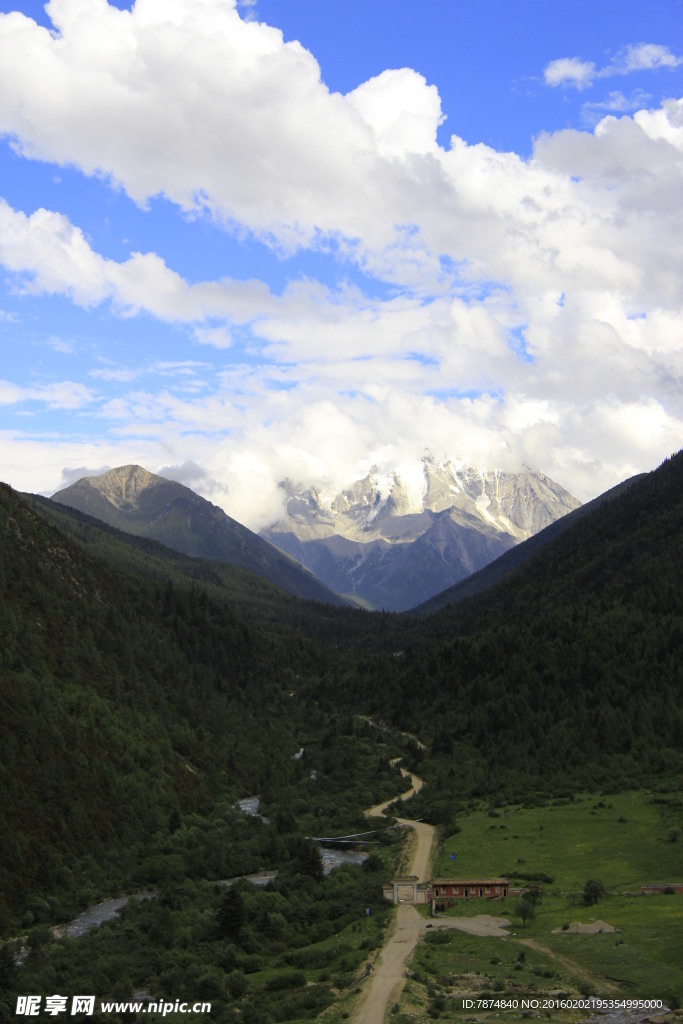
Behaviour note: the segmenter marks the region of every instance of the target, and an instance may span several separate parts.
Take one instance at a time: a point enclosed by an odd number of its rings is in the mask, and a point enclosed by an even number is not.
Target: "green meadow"
[[[638,890],[644,882],[683,881],[683,806],[675,794],[654,794],[638,791],[611,795],[589,795],[559,800],[541,807],[498,808],[471,814],[460,821],[462,831],[444,841],[434,861],[434,875],[484,875],[507,874],[513,884],[515,876],[542,874],[554,878],[548,890],[581,894],[586,879],[600,877],[610,892]],[[670,842],[669,832],[681,826],[681,834],[677,842]]]
[[[536,887],[539,895],[526,925],[517,913],[519,895],[497,903],[470,899],[445,912],[445,917],[491,914],[509,919],[508,938],[477,937],[454,929],[429,931],[413,957],[411,977],[391,1019],[395,1022],[435,1019],[463,1019],[463,1015],[500,1016],[509,1021],[522,1013],[463,1011],[462,998],[520,999],[524,997],[557,995],[623,999],[662,999],[673,1008],[683,1005],[683,895],[639,896],[641,884],[683,882],[683,834],[678,834],[683,806],[677,794],[638,791],[611,795],[583,795],[536,807],[488,808],[459,819],[460,831],[441,842],[434,859],[433,877],[465,877],[508,876],[512,888]],[[606,894],[588,906],[582,894],[588,879],[600,879]],[[616,930],[592,935],[571,932],[572,923],[590,925],[601,920]]]

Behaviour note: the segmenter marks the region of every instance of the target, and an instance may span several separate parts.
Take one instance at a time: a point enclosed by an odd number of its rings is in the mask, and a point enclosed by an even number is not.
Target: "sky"
[[[284,478],[331,495],[377,466],[407,473],[426,452],[486,469],[537,468],[585,501],[636,472],[651,470],[683,445],[683,2],[674,0],[282,0],[52,0],[46,3],[0,1],[0,477],[18,490],[50,494],[79,478],[132,462],[183,482],[256,531],[279,517]]]

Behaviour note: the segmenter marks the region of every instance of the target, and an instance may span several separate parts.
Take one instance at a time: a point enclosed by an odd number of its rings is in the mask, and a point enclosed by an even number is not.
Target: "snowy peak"
[[[453,459],[440,461],[429,455],[415,466],[401,469],[372,468],[368,475],[326,501],[317,489],[296,488],[289,480],[282,485],[287,496],[285,517],[271,529],[276,532],[292,531],[302,540],[331,533],[364,542],[381,537],[386,540],[411,539],[391,521],[399,518],[423,516],[427,512],[438,514],[449,510],[480,521],[484,525],[519,540],[526,539],[580,504],[569,493],[539,472],[526,468],[520,473],[479,470]],[[426,516],[423,529],[428,528],[432,518]]]
[[[410,466],[373,466],[366,476],[333,496],[286,481],[282,486],[286,497],[284,516],[262,535],[310,569],[332,589],[374,607],[401,610],[410,608],[486,565],[519,542],[526,539],[580,505],[568,492],[538,471],[526,468],[518,473],[474,468],[455,458],[438,459],[430,455]]]

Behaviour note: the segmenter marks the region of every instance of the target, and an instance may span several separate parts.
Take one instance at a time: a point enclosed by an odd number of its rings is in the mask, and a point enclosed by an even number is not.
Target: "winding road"
[[[352,1024],[383,1024],[389,1007],[398,1002],[405,983],[405,965],[429,922],[411,905],[399,905],[394,926],[378,958],[352,1019]],[[430,877],[430,862],[435,829],[427,824],[406,819],[397,819],[400,824],[414,830],[414,839],[409,848],[405,874],[416,876],[419,881],[428,881]],[[509,934],[504,928],[511,923],[506,919],[483,914],[476,917],[446,918],[429,923],[434,927],[456,928],[476,935],[507,938]],[[564,968],[582,980],[595,983],[596,977],[581,965],[530,939],[517,938],[517,942],[561,963]],[[418,792],[423,784],[421,780],[403,768],[401,773],[411,781],[411,788],[400,796],[404,800]],[[366,817],[380,817],[397,797],[365,810]],[[602,978],[605,993],[619,991],[614,985]]]
[[[427,923],[414,906],[399,905],[395,925],[382,950],[353,1019],[353,1024],[382,1024],[390,1004],[398,1002],[405,981],[404,966],[415,947]],[[430,858],[435,831],[433,827],[426,824],[398,818],[400,824],[414,830],[415,840],[411,846],[406,874],[417,876],[421,882],[429,879]],[[411,788],[402,795],[402,800],[412,796],[422,787],[422,781],[403,768],[402,774],[411,780]],[[381,816],[395,798],[370,808],[364,813],[369,817]]]

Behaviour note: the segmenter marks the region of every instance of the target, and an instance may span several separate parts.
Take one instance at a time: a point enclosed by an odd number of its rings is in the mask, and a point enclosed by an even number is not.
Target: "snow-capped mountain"
[[[314,488],[304,489],[287,480],[281,485],[286,495],[286,515],[261,535],[305,565],[333,590],[379,609],[400,610],[411,608],[480,568],[578,506],[580,502],[542,473],[528,468],[519,473],[479,470],[454,459],[439,460],[429,455],[412,467],[400,469],[376,467],[363,479],[336,495],[326,495]]]

